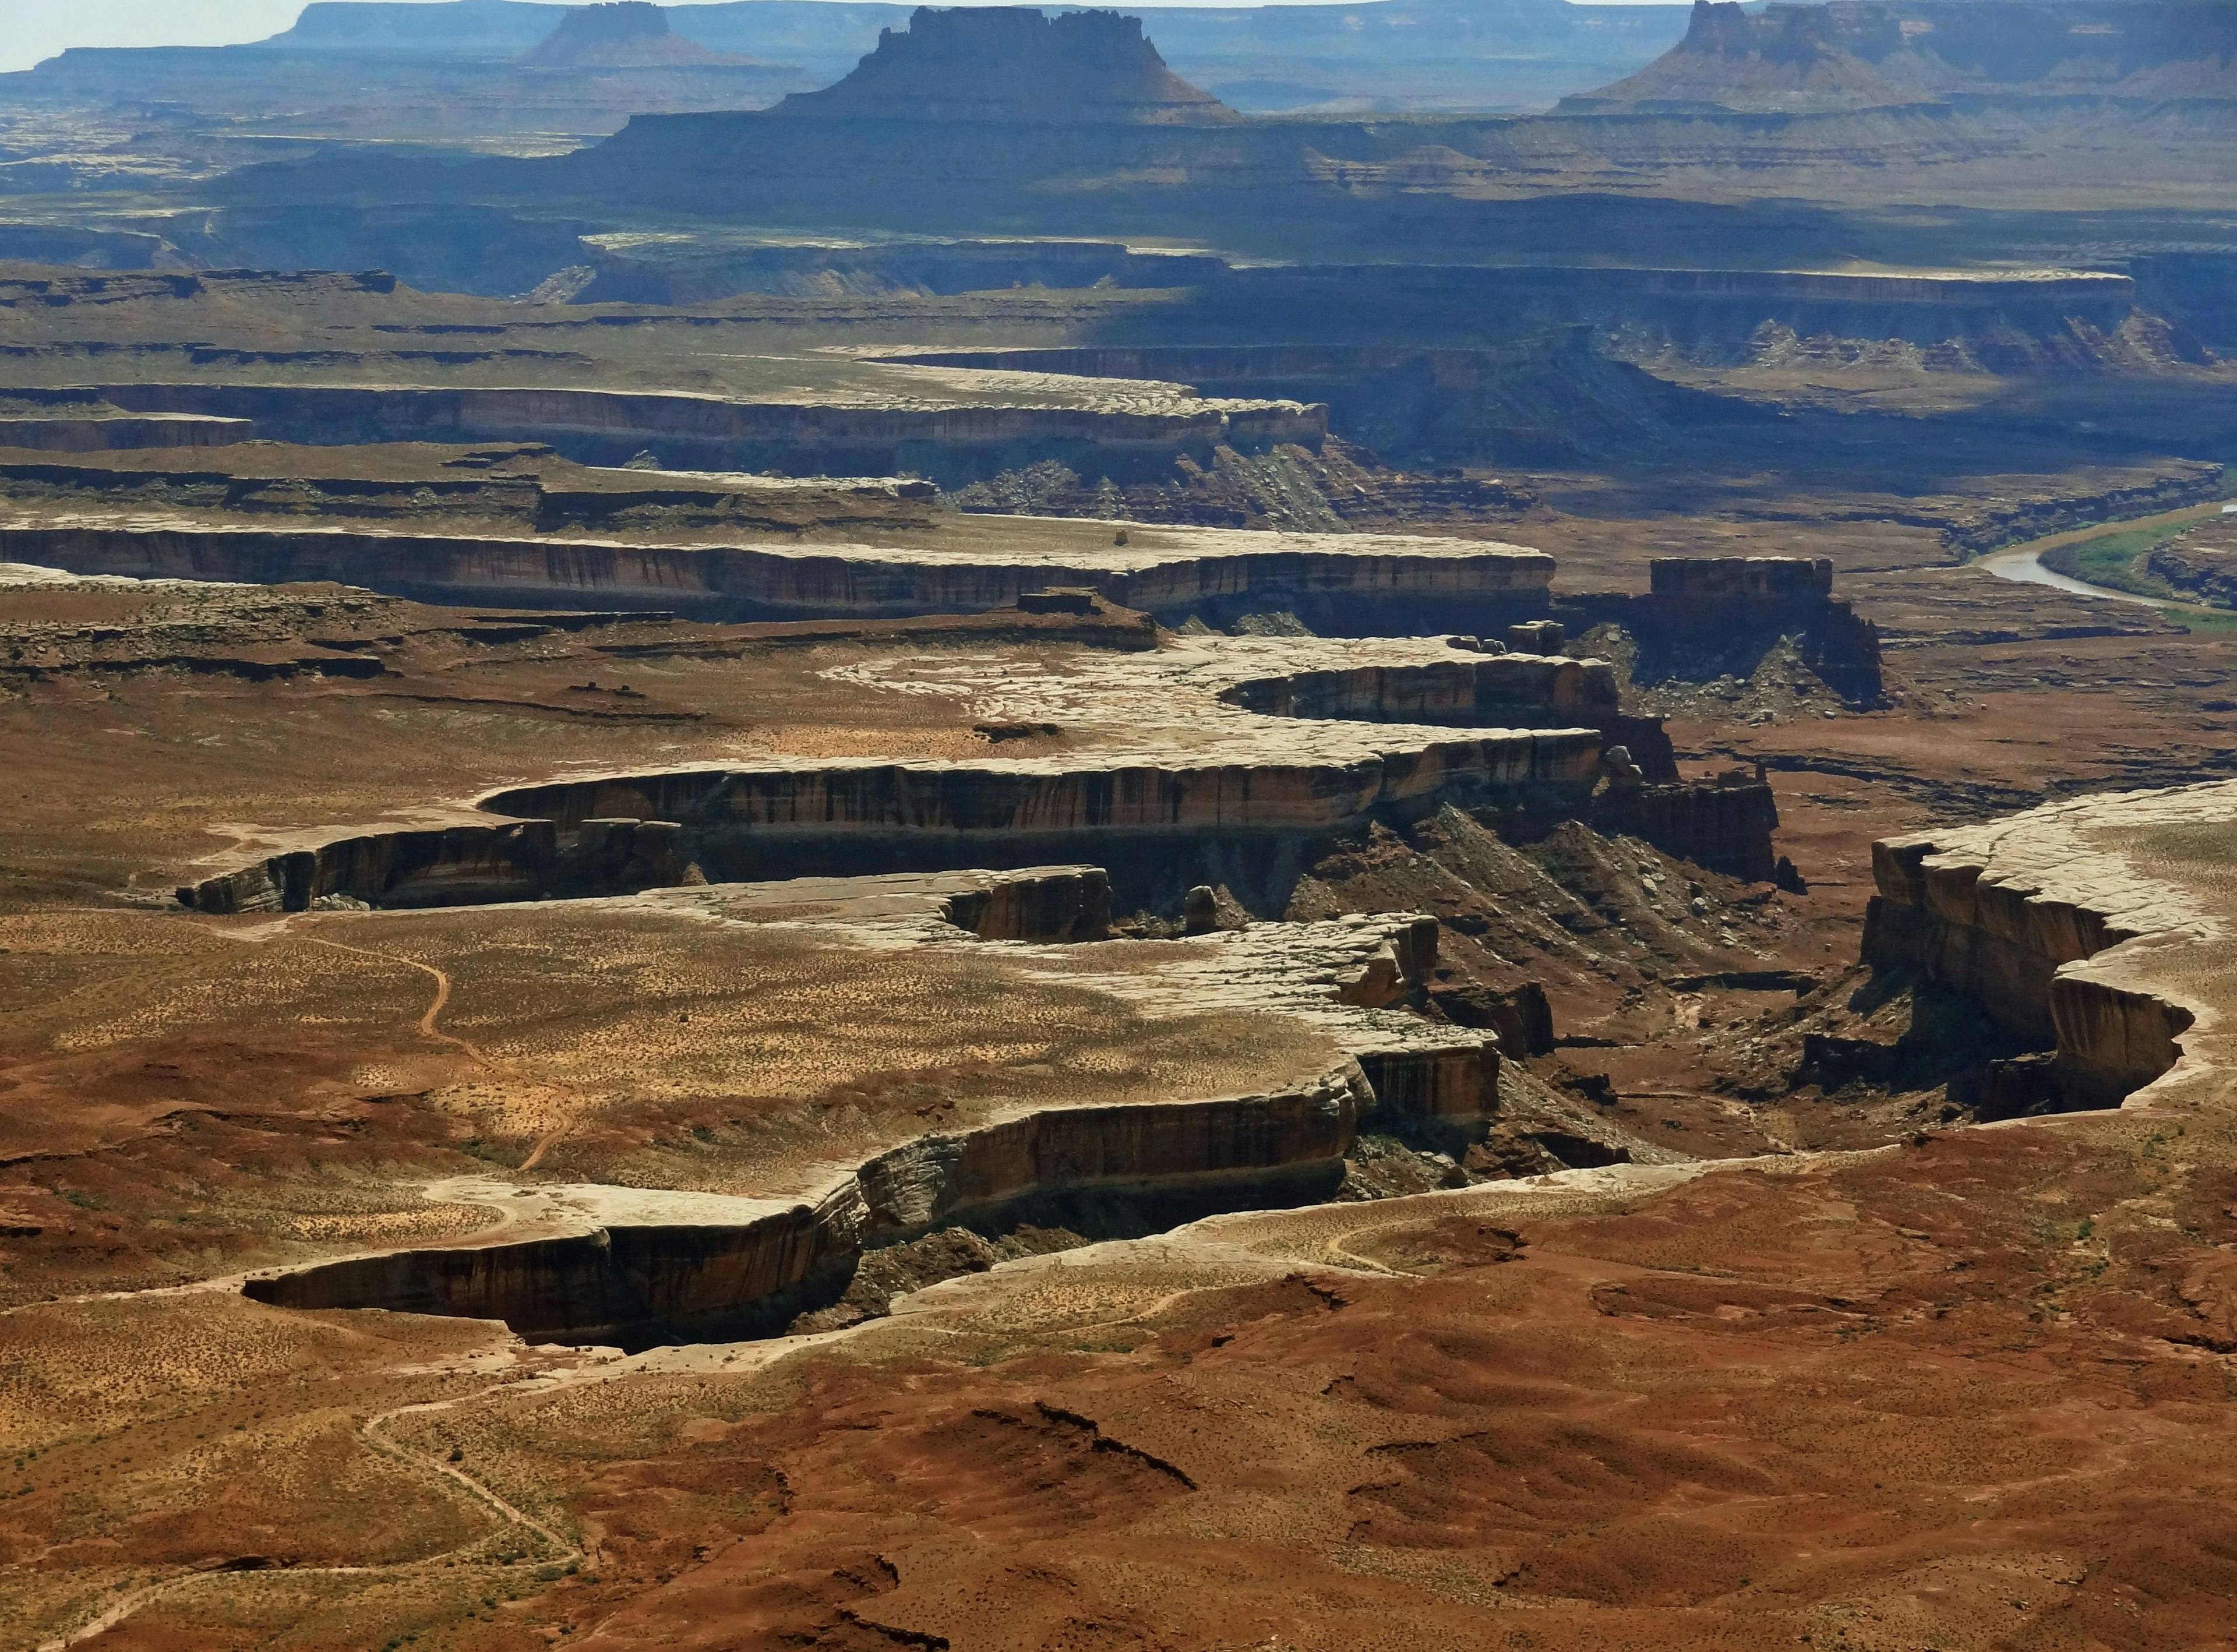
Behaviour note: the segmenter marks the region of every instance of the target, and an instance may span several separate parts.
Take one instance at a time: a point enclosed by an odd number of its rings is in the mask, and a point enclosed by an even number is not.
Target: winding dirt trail
[[[360,1425],[359,1435],[373,1450],[457,1483],[493,1515],[540,1541],[548,1551],[512,1561],[495,1560],[474,1563],[492,1570],[510,1570],[582,1563],[587,1556],[575,1540],[531,1516],[457,1466],[405,1446],[382,1432],[383,1425],[402,1416],[438,1411],[475,1402],[521,1384],[501,1382],[453,1399],[407,1404],[375,1414]],[[41,1642],[36,1652],[60,1652],[104,1633],[153,1602],[208,1580],[267,1569],[220,1565],[162,1580],[121,1596],[100,1614],[66,1635]],[[386,1564],[272,1569],[291,1577],[393,1576],[422,1570],[465,1558],[489,1540],[486,1533],[455,1548],[418,1559]]]
[[[492,1060],[477,1046],[462,1037],[441,1031],[435,1024],[450,1000],[453,986],[448,975],[439,968],[394,954],[351,945],[320,936],[302,936],[313,944],[364,957],[375,959],[417,970],[431,977],[435,983],[435,995],[416,1025],[421,1034],[456,1047],[478,1062],[499,1072],[511,1072]]]
[[[322,947],[417,970],[433,980],[434,995],[415,1026],[422,1035],[451,1046],[493,1074],[538,1089],[573,1089],[572,1085],[540,1080],[495,1059],[470,1040],[442,1030],[437,1023],[452,995],[452,979],[439,967],[393,953],[355,946],[320,936],[307,935],[301,938]],[[566,1133],[564,1123],[544,1130],[517,1170],[522,1173],[537,1167],[548,1151]]]

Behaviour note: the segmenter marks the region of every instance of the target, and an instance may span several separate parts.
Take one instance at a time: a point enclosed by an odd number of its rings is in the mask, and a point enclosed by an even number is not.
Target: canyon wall
[[[2220,783],[2161,793],[2133,793],[2046,807],[1987,826],[1920,833],[1874,844],[1875,895],[1868,909],[1863,956],[1876,970],[1910,970],[1974,999],[2005,1029],[2056,1052],[2051,1071],[2059,1101],[2069,1106],[2112,1106],[2171,1068],[2181,1056],[2180,1038],[2196,1020],[2193,1008],[2126,967],[2145,949],[2199,931],[2201,921],[2171,889],[2154,885],[2093,840],[2093,829],[2150,821],[2153,811],[2201,802],[2223,806],[2229,789]]]
[[[1318,671],[1248,681],[1222,691],[1220,698],[1249,711],[1274,716],[1350,720],[1483,725],[1503,720],[1510,726],[1595,724],[1618,711],[1618,687],[1612,667],[1603,661],[1521,654],[1505,654],[1417,664],[1363,666],[1344,671]]]
[[[1469,624],[1482,631],[1547,611],[1554,561],[1541,552],[1423,540],[1421,552],[1394,549],[1392,539],[1363,539],[1351,551],[1338,536],[1222,539],[1207,529],[1192,551],[1008,561],[997,554],[918,558],[907,549],[782,545],[759,548],[320,529],[77,524],[63,526],[0,526],[0,557],[76,572],[272,584],[329,580],[439,605],[646,608],[717,620],[892,618],[987,611],[1053,585],[1092,587],[1111,602],[1178,624],[1196,614],[1221,625],[1247,613],[1289,610],[1330,635],[1397,635]]]
[[[1679,777],[1672,744],[1658,717],[1622,714],[1615,675],[1607,662],[1522,654],[1503,654],[1419,664],[1366,666],[1338,671],[1309,671],[1238,684],[1220,693],[1226,703],[1264,715],[1431,725],[1529,727],[1587,726],[1599,730],[1605,745],[1627,747],[1646,780],[1673,783]]]
[[[980,887],[949,897],[941,909],[944,920],[985,940],[1065,943],[1098,940],[1106,936],[1112,914],[1112,893],[1107,876],[1100,867],[1053,869],[987,880]]]
[[[1621,625],[1640,646],[1633,678],[1642,682],[1681,674],[1678,661],[1688,657],[1719,663],[1762,651],[1782,637],[1792,637],[1803,662],[1845,699],[1860,704],[1875,704],[1882,695],[1881,651],[1877,628],[1855,613],[1850,601],[1831,596],[1833,565],[1826,559],[1782,558],[1660,558],[1651,561],[1648,593],[1594,592],[1563,598],[1555,611],[1574,631],[1607,623]]]
[[[1783,881],[1798,889],[1791,864],[1783,870],[1772,841],[1779,823],[1775,798],[1769,784],[1725,782],[1659,784],[1611,788],[1594,797],[1587,823],[1605,836],[1635,836],[1668,854],[1705,868],[1752,882]]]
[[[837,1299],[864,1247],[899,1242],[949,1226],[1060,1225],[1092,1236],[1155,1230],[1216,1212],[1310,1202],[1329,1195],[1343,1177],[1343,1156],[1377,1097],[1356,1063],[1347,1059],[1316,1080],[1264,1096],[1043,1110],[968,1133],[923,1137],[875,1157],[824,1196],[735,1224],[610,1225],[584,1234],[472,1248],[423,1250],[346,1260],[247,1281],[243,1292],[256,1300],[298,1309],[364,1308],[503,1320],[526,1340],[617,1344],[635,1349],[671,1341],[776,1334],[798,1313]]]
[[[88,391],[128,411],[241,418],[304,443],[537,441],[585,464],[620,464],[651,444],[671,466],[729,471],[787,470],[859,475],[922,474],[944,481],[978,479],[1052,458],[1119,478],[1161,474],[1184,453],[1206,462],[1218,446],[1252,450],[1283,441],[1316,446],[1327,436],[1326,409],[1289,402],[1186,405],[1171,411],[1142,412],[1058,406],[964,405],[914,408],[865,404],[749,402],[696,393],[531,387],[483,388],[182,383],[104,385]]]
[[[1332,430],[1380,453],[1429,461],[1554,462],[1608,451],[1667,433],[1673,420],[1728,421],[1749,416],[1726,400],[1658,380],[1594,348],[1594,324],[1607,321],[1606,307],[1576,309],[1578,294],[1601,291],[1607,282],[1549,283],[1536,270],[1433,272],[1440,284],[1462,283],[1495,307],[1500,329],[1542,329],[1508,345],[1473,348],[1353,343],[1189,345],[926,352],[901,358],[919,364],[1185,383],[1208,397],[1284,397],[1326,406]],[[1292,287],[1349,286],[1353,302],[1385,303],[1382,283],[1369,270],[1231,270],[1196,301],[1223,315],[1259,306],[1280,314]],[[1475,311],[1462,324],[1473,333],[1481,327]]]
[[[178,889],[179,902],[195,910],[220,914],[302,911],[317,902],[335,901],[399,908],[484,903],[537,899],[550,889],[560,859],[558,831],[549,821],[518,821],[360,834],[307,849],[291,850]]]
[[[671,886],[694,864],[717,882],[1090,862],[1105,868],[1129,902],[1164,904],[1193,884],[1226,882],[1257,909],[1277,909],[1318,843],[1376,820],[1405,823],[1451,803],[1547,818],[1574,817],[1586,809],[1600,770],[1600,736],[1588,728],[1499,731],[1349,761],[1095,767],[1029,760],[1006,764],[827,763],[799,768],[685,771],[564,782],[500,792],[481,800],[497,823],[358,835],[273,856],[178,889],[181,903],[208,912],[297,910],[335,900],[385,907],[477,903]],[[987,915],[997,924],[1026,920]]]
[[[1501,392],[1550,353],[1574,371],[1592,371],[1567,329],[1591,328],[1600,349],[1632,362],[1670,355],[1709,365],[1751,360],[1771,334],[1789,340],[1854,340],[1871,347],[1897,340],[1925,353],[1925,365],[1996,371],[2093,365],[2139,302],[2138,281],[2128,274],[2100,270],[1850,272],[1792,268],[1610,267],[1553,263],[1381,268],[1318,263],[1303,268],[1223,268],[1196,302],[1250,337],[1250,313],[1308,313],[1325,341],[1081,347],[915,352],[900,359],[931,364],[1186,383],[1207,395],[1298,397],[1332,404],[1340,432],[1376,446],[1382,438],[1358,422],[1411,386],[1495,409]],[[1352,341],[1357,327],[1320,313],[1369,300],[1407,332],[1416,323],[1480,338],[1487,328],[1514,341],[1475,347]],[[1715,411],[1716,400],[1653,381],[1620,387],[1633,400],[1651,396],[1700,414]]]
[[[255,433],[252,420],[195,414],[169,413],[72,417],[60,413],[54,416],[0,417],[0,448],[56,453],[88,453],[119,449],[226,446],[250,439]]]
[[[2237,607],[2237,517],[2224,515],[2207,519],[2148,551],[2141,560],[2141,570],[2197,601],[2221,607]]]

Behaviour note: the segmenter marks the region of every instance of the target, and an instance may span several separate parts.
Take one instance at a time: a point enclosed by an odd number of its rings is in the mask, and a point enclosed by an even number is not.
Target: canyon
[[[1105,1648],[2220,1648],[2227,1636],[2237,1181],[2227,1024],[2237,716],[2227,561],[2236,423],[2227,18],[2189,0],[1858,0],[1750,8],[1423,1],[1115,13],[848,4],[321,1],[262,43],[71,50],[0,87],[0,1640],[44,1652]]]

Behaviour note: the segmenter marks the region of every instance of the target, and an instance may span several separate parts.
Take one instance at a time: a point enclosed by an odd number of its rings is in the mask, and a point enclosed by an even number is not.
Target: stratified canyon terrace
[[[1874,0],[1631,5],[1489,0],[1074,10],[865,3],[319,0],[262,42],[85,43],[0,79],[0,1647],[35,1652],[894,1652],[2237,1651],[2237,28],[2205,0]]]

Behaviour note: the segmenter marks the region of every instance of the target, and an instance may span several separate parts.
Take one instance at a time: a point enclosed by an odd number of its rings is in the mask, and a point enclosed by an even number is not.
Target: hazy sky
[[[109,46],[226,44],[261,39],[291,26],[304,0],[0,0],[0,71],[24,69],[70,46]],[[1250,0],[1154,0],[1159,4],[1249,3]]]

